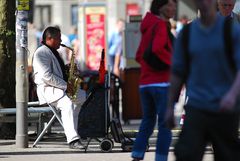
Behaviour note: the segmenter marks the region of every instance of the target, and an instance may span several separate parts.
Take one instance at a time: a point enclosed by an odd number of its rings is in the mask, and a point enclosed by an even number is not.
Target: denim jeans
[[[149,139],[152,134],[157,120],[158,130],[156,148],[156,155],[155,160],[158,161],[167,161],[167,158],[172,135],[170,129],[166,128],[165,124],[164,123],[164,118],[166,110],[167,102],[167,95],[168,87],[153,87],[149,86],[151,87],[146,87],[140,88],[140,96],[142,108],[143,116],[136,139],[134,145],[132,153],[132,157],[135,158],[143,159]]]

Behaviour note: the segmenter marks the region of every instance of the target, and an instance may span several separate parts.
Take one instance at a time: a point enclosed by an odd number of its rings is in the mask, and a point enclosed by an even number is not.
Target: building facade
[[[128,16],[131,14],[139,14],[144,15],[148,10],[151,0],[34,0],[34,11],[33,22],[37,28],[42,29],[49,25],[59,25],[64,33],[68,34],[72,26],[78,26],[79,15],[78,17],[79,6],[89,4],[93,5],[102,4],[106,5],[107,13],[107,25],[108,29],[111,29],[113,25],[112,24],[119,18],[123,19],[128,20]],[[178,11],[177,16],[181,16],[181,15],[185,14],[192,18],[196,15],[191,0],[183,0],[178,2]]]
[[[120,18],[124,20],[128,23],[130,15],[140,15],[144,16],[149,9],[150,4],[152,0],[33,0],[33,18],[32,22],[39,33],[47,26],[52,25],[58,25],[61,29],[62,33],[66,35],[71,34],[73,26],[78,28],[79,46],[79,53],[81,53],[77,55],[82,68],[86,68],[86,64],[90,70],[93,66],[97,70],[97,66],[92,62],[98,62],[100,58],[98,53],[100,53],[102,48],[107,48],[107,38],[110,31],[114,30],[116,21]],[[191,0],[183,0],[178,2],[178,8],[177,12],[176,19],[182,15],[188,15],[189,18],[193,18],[197,15],[192,5]],[[101,42],[95,45],[91,45],[96,39],[96,35],[100,35],[103,30],[103,38],[100,39]],[[104,26],[99,28],[91,29],[91,26],[97,25],[93,23],[99,19],[100,23],[104,23]],[[29,47],[31,53],[35,52],[36,45],[33,44],[34,40],[30,40],[33,36],[31,38],[29,37],[30,42]],[[135,50],[131,47],[127,49],[125,45],[125,55],[131,54],[130,56],[133,60],[132,55]],[[95,15],[87,15],[89,11],[90,12]],[[89,16],[92,22],[88,22]],[[103,10],[103,13],[97,13],[101,11],[99,10]],[[85,8],[92,8],[91,11]],[[133,29],[134,32],[139,29]],[[93,7],[100,7],[101,8],[95,8]],[[97,31],[97,34],[93,33]],[[103,18],[99,17],[103,16]],[[129,33],[131,34],[131,30]]]

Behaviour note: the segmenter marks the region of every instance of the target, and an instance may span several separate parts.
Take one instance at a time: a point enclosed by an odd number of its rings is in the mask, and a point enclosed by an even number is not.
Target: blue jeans
[[[170,129],[169,129],[165,126],[164,119],[166,110],[167,102],[167,97],[168,87],[142,87],[144,88],[140,88],[140,96],[143,114],[143,117],[140,126],[134,145],[132,153],[132,157],[135,158],[143,159],[149,139],[153,132],[156,123],[156,119],[159,119],[157,120],[158,126],[158,131],[156,149],[156,155],[155,160],[158,161],[167,161],[167,158],[172,136]]]

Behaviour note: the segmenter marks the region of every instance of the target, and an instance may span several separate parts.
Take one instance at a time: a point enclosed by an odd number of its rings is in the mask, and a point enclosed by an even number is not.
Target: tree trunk
[[[0,0],[0,108],[13,107],[15,107],[16,103],[15,102],[15,63],[16,59],[15,42],[15,11],[16,1],[14,0]],[[0,124],[0,138],[14,138],[16,129],[15,123],[4,123]]]

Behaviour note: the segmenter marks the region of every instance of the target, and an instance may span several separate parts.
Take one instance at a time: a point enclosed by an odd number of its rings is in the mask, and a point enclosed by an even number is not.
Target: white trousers
[[[82,101],[78,102],[72,102],[72,100],[66,95],[64,96],[55,103],[54,102],[55,107],[61,110],[61,117],[65,134],[67,139],[67,142],[70,143],[70,142],[80,138],[80,137],[77,130],[78,126],[78,117],[81,107],[81,106],[86,99],[86,95],[85,91],[81,90],[78,92],[81,93],[82,96],[77,98],[81,98],[80,100]]]
[[[76,102],[74,102],[66,95],[65,95],[53,104],[56,108],[61,110],[61,117],[65,134],[67,138],[67,143],[69,143],[72,141],[79,139],[80,137],[78,134],[78,115],[81,109],[82,104],[85,102],[86,98],[86,92],[83,90],[79,89],[78,91],[77,98],[78,98]]]
[[[65,134],[67,138],[67,142],[69,143],[72,141],[76,140],[80,138],[77,131],[78,125],[78,115],[80,111],[81,105],[77,105],[72,102],[70,98],[66,95],[64,96],[56,102],[52,104],[55,106],[55,107],[61,110],[61,117]]]

